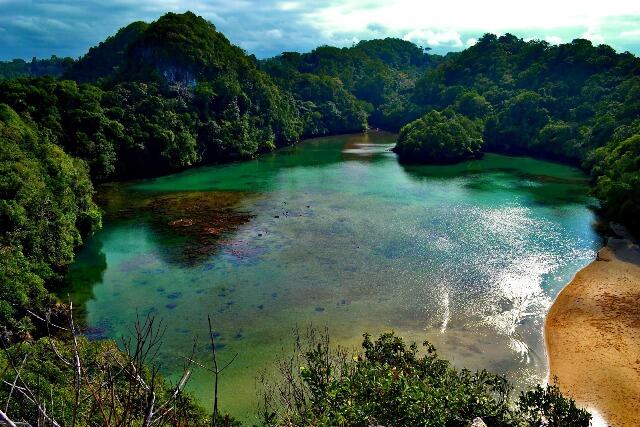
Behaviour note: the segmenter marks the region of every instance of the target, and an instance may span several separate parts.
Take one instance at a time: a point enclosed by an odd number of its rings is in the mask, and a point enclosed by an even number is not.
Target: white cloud
[[[296,2],[290,1],[286,1],[278,4],[277,6],[280,10],[284,11],[288,11],[298,9],[300,6],[300,4]]]
[[[478,39],[474,38],[469,38],[465,43],[466,46],[469,47],[475,45],[478,41]]]
[[[585,31],[580,37],[584,39],[590,40],[594,45],[598,45],[606,43],[605,42],[605,40],[603,36],[594,32],[590,31]]]
[[[636,29],[636,30],[623,31],[620,35],[621,37],[626,38],[633,38],[637,37],[640,38],[640,29]]]
[[[417,44],[424,44],[430,46],[442,46],[459,47],[463,46],[461,35],[456,31],[451,30],[435,31],[427,29],[422,29],[420,30],[413,30],[407,33],[403,37],[403,39],[411,41]]]
[[[279,29],[273,29],[266,31],[267,38],[268,37],[272,39],[281,39],[283,36],[283,32]]]
[[[519,2],[511,0],[497,0],[445,2],[421,0],[200,0],[0,0],[0,28],[3,32],[0,41],[0,59],[16,58],[47,57],[52,54],[77,56],[134,20],[152,21],[168,11],[182,12],[190,10],[210,20],[232,41],[260,57],[272,56],[283,51],[307,51],[322,44],[349,46],[353,40],[389,37],[405,37],[420,44],[434,46],[434,52],[441,53],[471,45],[484,33],[525,35],[550,42],[569,41],[582,35],[596,44],[605,41],[617,49],[640,52],[640,1],[620,0],[540,0],[534,2]]]
[[[409,31],[424,28],[454,28],[460,32],[471,29],[496,32],[503,30],[566,27],[589,27],[609,17],[628,15],[640,15],[640,2],[624,0],[608,0],[607,2],[591,0],[539,0],[535,2],[524,2],[497,0],[454,2],[438,2],[419,0],[392,0],[380,1],[364,0],[356,1],[336,0],[319,7],[308,14],[309,24],[317,26],[328,34],[350,30],[355,31],[366,27],[369,22],[381,21],[389,29]]]
[[[547,35],[549,36],[545,36],[544,40],[548,43],[554,45],[558,45],[563,43],[563,41],[561,37],[554,35]]]

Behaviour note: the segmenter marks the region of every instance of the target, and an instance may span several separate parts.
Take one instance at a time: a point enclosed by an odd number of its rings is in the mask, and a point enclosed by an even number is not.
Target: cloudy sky
[[[322,44],[348,46],[359,40],[392,36],[413,41],[438,53],[462,49],[486,32],[500,33],[511,32],[521,37],[544,39],[552,43],[568,42],[577,37],[591,39],[595,44],[608,43],[618,50],[640,54],[640,0],[538,0],[534,1],[500,0],[318,0],[311,1],[291,0],[0,0],[0,59],[46,57],[52,54],[76,57],[123,26],[135,20],[151,21],[168,11],[180,12],[190,10],[210,20],[234,43],[259,57],[271,56],[284,51],[306,51]]]

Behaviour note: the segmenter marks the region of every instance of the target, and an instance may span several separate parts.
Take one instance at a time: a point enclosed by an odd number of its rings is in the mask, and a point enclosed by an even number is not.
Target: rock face
[[[127,48],[127,72],[144,76],[149,72],[159,74],[170,84],[180,83],[193,87],[199,79],[210,80],[232,71],[237,72],[244,68],[252,68],[251,61],[241,49],[231,44],[225,36],[218,32],[213,24],[190,12],[182,14],[168,13],[149,25]]]
[[[230,43],[223,34],[219,33],[213,24],[190,12],[181,14],[167,13],[152,23],[134,22],[89,51],[86,55],[76,62],[66,76],[84,82],[106,77],[114,77],[145,81],[161,76],[169,85],[179,84],[189,87],[194,87],[199,79],[210,80],[229,72],[240,74],[242,70],[253,67],[252,60],[238,47]]]
[[[471,427],[488,427],[480,417],[476,417],[469,425]]]

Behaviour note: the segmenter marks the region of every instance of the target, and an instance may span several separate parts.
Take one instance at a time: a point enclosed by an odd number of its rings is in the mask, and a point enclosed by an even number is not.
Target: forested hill
[[[136,21],[121,29],[114,35],[109,37],[104,41],[93,47],[81,58],[73,63],[64,73],[63,77],[80,82],[95,82],[100,78],[109,77],[125,64],[127,49],[131,42],[137,39],[147,29],[148,24],[140,21]]]
[[[310,81],[308,91],[314,94],[304,100],[277,84],[266,72],[258,69],[256,59],[230,43],[211,23],[191,13],[180,14],[168,13],[151,24],[135,23],[123,29],[73,63],[65,63],[62,78],[58,69],[41,73],[47,76],[0,79],[0,289],[0,338],[5,342],[27,340],[46,333],[38,324],[37,316],[44,317],[55,299],[47,292],[57,287],[67,267],[73,260],[74,250],[100,223],[100,213],[91,200],[95,183],[162,174],[196,165],[249,158],[309,136],[366,130],[368,103],[356,99],[337,79]],[[26,74],[38,75],[32,66]]]
[[[8,79],[20,77],[33,77],[48,76],[59,77],[76,62],[70,57],[61,58],[54,55],[48,59],[38,59],[34,58],[30,61],[26,61],[22,59],[16,59],[9,61],[0,61],[0,79]]]
[[[600,199],[607,217],[626,224],[640,233],[640,60],[630,52],[619,53],[607,45],[594,46],[589,40],[580,39],[556,46],[537,40],[526,41],[511,34],[500,36],[486,34],[474,45],[461,52],[441,57],[430,55],[411,43],[394,39],[366,41],[349,48],[321,47],[307,54],[285,53],[260,64],[281,86],[302,100],[311,99],[310,82],[335,83],[366,104],[369,124],[393,130],[402,129],[396,149],[402,161],[448,163],[479,156],[485,150],[550,158],[581,166],[593,176],[594,192]]]
[[[271,75],[278,83],[301,99],[314,101],[314,93],[308,89],[313,82],[320,81],[327,85],[335,84],[345,89],[356,98],[366,102],[370,125],[395,130],[409,121],[417,118],[422,110],[416,105],[411,103],[412,94],[416,82],[426,70],[434,67],[443,60],[441,56],[428,54],[425,50],[408,41],[390,38],[382,40],[362,41],[350,48],[340,48],[323,46],[305,54],[286,52],[277,57],[261,61],[259,66]]]

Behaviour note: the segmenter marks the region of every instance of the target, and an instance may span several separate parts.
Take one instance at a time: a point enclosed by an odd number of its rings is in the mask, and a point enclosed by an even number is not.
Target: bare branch
[[[12,395],[17,383],[18,379],[18,375],[17,374],[12,385],[11,386],[7,400],[5,407],[5,412],[8,412],[9,405],[11,401]],[[28,357],[25,355],[20,365],[19,370],[20,371],[23,367]]]
[[[233,363],[239,354],[237,352],[230,361],[223,367],[218,371],[218,373],[222,373],[225,369]]]
[[[50,319],[45,319],[33,312],[29,310],[27,310],[28,313],[39,320],[43,321],[44,322],[49,326],[49,325],[61,330],[69,331],[69,329],[55,324],[50,321]]]
[[[8,427],[17,427],[17,426],[1,409],[0,412],[0,423],[5,425]]]

